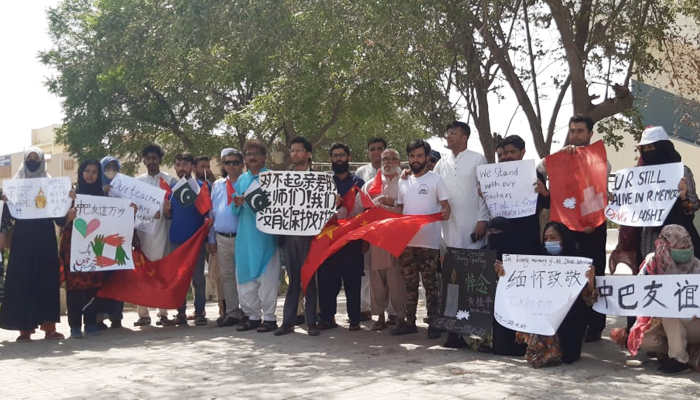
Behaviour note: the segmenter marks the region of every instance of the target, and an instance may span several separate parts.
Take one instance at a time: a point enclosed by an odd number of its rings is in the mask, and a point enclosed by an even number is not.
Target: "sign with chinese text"
[[[14,179],[3,181],[3,190],[7,200],[7,205],[13,218],[22,219],[59,218],[65,217],[71,206],[72,200],[70,197],[70,192],[72,187],[70,179],[66,177],[51,178]]]
[[[593,260],[587,258],[577,257],[521,255],[506,254],[502,256],[505,276],[500,277],[496,291],[494,317],[503,326],[516,331],[553,336],[587,282],[586,274]]]
[[[522,160],[492,164],[478,165],[477,170],[480,189],[492,217],[519,218],[535,214],[537,205],[537,194],[534,189],[534,185],[537,181],[534,160]]]
[[[494,268],[496,257],[496,252],[492,250],[475,250],[447,247],[444,260],[442,265],[443,289],[442,317],[436,318],[431,325],[444,330],[462,335],[477,336],[485,338],[491,334],[497,277]]]
[[[75,202],[76,217],[74,221],[71,239],[71,254],[70,269],[74,272],[82,272],[105,271],[125,269],[134,269],[134,265],[131,247],[134,227],[134,211],[129,200],[97,196],[77,195]]]
[[[606,217],[611,221],[622,225],[640,227],[661,226],[665,220],[680,194],[678,186],[684,172],[682,163],[673,163],[649,166],[634,167],[620,170],[615,173],[614,188],[610,196],[610,201],[605,210]]]
[[[164,201],[165,191],[134,178],[118,173],[112,181],[110,187],[108,195],[114,198],[127,199],[137,205],[137,211],[135,223],[135,229],[149,233],[154,233],[156,222],[155,216],[160,210],[161,214]],[[162,219],[165,216],[161,215]]]
[[[261,206],[256,215],[256,226],[260,231],[271,234],[314,236],[320,233],[326,222],[336,213],[335,204],[337,192],[332,176],[328,173],[309,171],[305,172],[297,171],[267,171],[260,174],[260,188],[266,195],[251,193],[250,198],[251,206],[257,204]]]
[[[700,275],[634,275],[630,276],[614,276],[596,277],[596,284],[599,294],[598,301],[594,304],[593,308],[600,313],[608,315],[661,317],[670,318],[687,318],[700,317],[700,305],[698,289],[700,285]]]

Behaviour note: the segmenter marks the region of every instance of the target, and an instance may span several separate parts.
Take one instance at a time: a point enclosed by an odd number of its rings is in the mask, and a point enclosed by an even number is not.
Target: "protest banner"
[[[591,259],[579,257],[520,255],[507,254],[502,256],[505,276],[500,277],[496,291],[494,315],[496,321],[506,328],[522,332],[553,336],[587,282],[586,273],[592,263]]]
[[[611,221],[622,225],[640,227],[661,226],[665,220],[680,194],[677,186],[684,174],[683,163],[671,163],[658,165],[634,167],[620,170],[615,173],[614,187],[610,197],[610,201],[605,210],[606,217]]]
[[[537,194],[534,189],[537,178],[534,160],[522,160],[493,164],[486,164],[477,166],[478,179],[482,195],[488,207],[492,217],[519,218],[535,214],[537,206]]]
[[[134,213],[130,200],[97,196],[77,195],[75,202],[76,217],[74,221],[71,239],[71,250],[70,271],[77,272],[109,271],[125,269],[129,270],[134,269],[134,265],[131,247],[134,227]]]
[[[596,228],[606,221],[604,211],[607,204],[607,159],[604,145],[601,140],[591,145],[584,147],[577,147],[572,155],[562,151],[546,157],[545,162],[550,181],[551,220],[561,222],[569,228],[575,231],[584,231],[586,227]]]
[[[631,275],[629,276],[612,276],[596,277],[596,284],[599,295],[597,302],[593,306],[594,310],[606,315],[659,317],[672,318],[687,318],[700,317],[700,305],[696,296],[700,287],[700,275]]]
[[[274,234],[313,236],[319,234],[327,222],[336,212],[335,204],[337,191],[332,177],[329,173],[309,171],[305,172],[295,171],[267,171],[260,174],[260,192],[255,190],[246,195],[246,201],[257,211],[256,227],[264,233]]]
[[[7,206],[13,218],[22,219],[59,218],[65,217],[72,204],[70,193],[72,186],[69,177],[58,177],[52,178],[12,179],[3,181],[3,190],[7,200]]]
[[[475,250],[447,247],[444,260],[442,265],[443,291],[442,316],[437,318],[430,324],[434,327],[461,335],[474,336],[485,338],[491,334],[493,319],[493,313],[497,279],[494,267],[497,252],[490,250]]]
[[[157,212],[162,211],[164,200],[165,191],[159,187],[155,187],[131,177],[118,173],[114,178],[110,184],[109,197],[127,199],[137,205],[137,211],[135,223],[135,229],[149,233],[154,233],[156,221],[155,218]]]

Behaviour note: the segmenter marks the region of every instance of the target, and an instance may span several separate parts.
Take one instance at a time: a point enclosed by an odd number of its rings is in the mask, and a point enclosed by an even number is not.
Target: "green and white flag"
[[[172,198],[179,203],[185,207],[192,205],[196,201],[199,191],[199,186],[194,178],[186,179],[183,176],[172,189],[173,193]]]

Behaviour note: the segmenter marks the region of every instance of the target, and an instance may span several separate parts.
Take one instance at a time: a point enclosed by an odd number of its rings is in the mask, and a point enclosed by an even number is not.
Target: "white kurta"
[[[370,162],[369,164],[359,167],[355,173],[355,175],[362,179],[365,183],[369,182],[376,177],[377,173],[378,173],[379,169],[374,168]]]
[[[447,247],[474,249],[482,248],[486,242],[485,237],[476,242],[472,242],[470,235],[475,231],[477,221],[489,221],[489,211],[484,200],[478,193],[477,166],[488,163],[483,155],[469,150],[465,150],[456,156],[452,153],[443,156],[435,166],[434,171],[442,177],[448,189],[451,212],[450,219],[442,222],[442,238]]]
[[[160,210],[161,218],[157,221],[154,233],[148,233],[139,231],[138,234],[141,244],[141,248],[145,255],[149,260],[154,261],[161,259],[168,254],[170,246],[169,239],[170,220],[166,219],[164,213],[163,209]],[[144,174],[136,178],[141,181],[147,183],[152,186],[160,187],[160,178],[162,177],[168,185],[172,186],[177,180],[166,172],[160,172],[156,175],[152,176]]]

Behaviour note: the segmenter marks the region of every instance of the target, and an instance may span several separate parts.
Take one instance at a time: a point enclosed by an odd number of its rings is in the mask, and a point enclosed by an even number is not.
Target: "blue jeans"
[[[192,285],[194,289],[194,301],[195,315],[199,316],[204,315],[206,300],[206,285],[204,273],[205,255],[205,248],[203,246],[197,259],[192,278]],[[178,314],[185,315],[187,302],[187,298],[185,297],[182,307],[178,308]],[[175,251],[181,244],[177,243],[171,243],[171,252]]]

